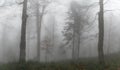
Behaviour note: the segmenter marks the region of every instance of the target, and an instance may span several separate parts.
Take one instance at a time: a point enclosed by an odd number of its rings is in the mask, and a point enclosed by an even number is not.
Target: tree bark
[[[104,66],[105,63],[104,58],[104,50],[103,52],[104,48],[103,50],[104,38],[104,9],[103,0],[99,0],[100,7],[99,18],[98,17],[99,27],[98,25],[99,29],[99,33],[98,46],[98,52],[99,64],[103,66]]]
[[[25,62],[26,60],[26,30],[27,16],[27,0],[24,0],[23,5],[22,19],[21,31],[21,35],[20,48],[20,54],[19,61],[21,62]]]

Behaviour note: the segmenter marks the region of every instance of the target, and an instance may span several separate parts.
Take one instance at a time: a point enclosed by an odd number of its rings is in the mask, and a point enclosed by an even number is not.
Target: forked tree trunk
[[[26,60],[26,30],[27,16],[27,0],[24,0],[23,5],[22,19],[21,31],[21,35],[20,46],[20,54],[19,61],[21,62],[25,62]]]
[[[37,5],[36,8],[37,6],[36,10],[37,14],[36,12],[36,17],[37,25],[36,23],[37,27],[37,61],[40,61],[40,51],[41,43],[40,45],[41,37],[41,29],[42,25],[41,27],[42,22],[43,14],[44,16],[44,11],[45,7],[41,6],[41,11],[39,11],[39,3],[35,4]]]

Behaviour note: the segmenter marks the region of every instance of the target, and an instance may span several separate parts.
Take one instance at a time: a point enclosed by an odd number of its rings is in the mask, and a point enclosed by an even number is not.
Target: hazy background
[[[21,0],[0,0],[0,62],[6,62],[18,60],[19,54],[19,53],[20,33],[22,8],[22,5],[20,5],[16,4],[23,1]],[[49,60],[51,61],[55,61],[67,59],[71,59],[71,47],[67,46],[61,49],[60,46],[60,45],[64,43],[64,38],[62,32],[63,29],[65,24],[65,19],[67,16],[66,12],[68,12],[70,3],[73,0],[52,0],[54,1],[50,4],[49,5],[46,10],[48,11],[46,15],[45,13],[42,23],[42,32],[41,41],[43,41],[46,35],[52,36],[53,35],[49,33],[52,33],[52,24],[55,23],[55,45],[52,49],[51,53],[48,57]],[[104,5],[105,9],[105,33],[105,41],[104,48],[105,54],[119,52],[120,50],[120,31],[119,33],[120,27],[120,18],[119,20],[120,14],[120,1],[118,0],[105,0],[106,4]],[[90,9],[88,13],[90,17],[91,18],[87,20],[90,22],[92,22],[90,26],[88,25],[87,24],[84,28],[84,30],[82,33],[82,38],[80,50],[80,57],[93,57],[97,56],[97,46],[98,28],[98,23],[96,14],[99,10],[99,5],[95,5],[94,7]],[[35,54],[37,53],[36,50],[37,50],[36,45],[36,33],[35,35],[36,29],[36,20],[34,14],[34,8],[35,9],[33,4],[34,0],[27,0],[32,2],[29,2],[28,11],[28,17],[29,15],[27,22],[27,55],[26,59],[29,60],[35,60],[37,55]],[[98,0],[76,0],[82,6],[87,6],[96,2],[98,2]],[[41,46],[41,61],[45,61],[45,52],[44,47]],[[64,51],[64,53],[61,53],[59,52]],[[96,17],[96,21],[95,19]]]

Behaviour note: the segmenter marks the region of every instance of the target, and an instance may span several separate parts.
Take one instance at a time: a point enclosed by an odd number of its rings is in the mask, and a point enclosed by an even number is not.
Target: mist
[[[0,0],[0,64],[16,62],[17,63],[26,63],[32,61],[32,62],[45,63],[58,63],[60,62],[65,64],[70,62],[77,63],[81,65],[83,62],[83,66],[86,62],[83,61],[96,62],[96,65],[100,66],[101,70],[103,70],[107,68],[105,67],[111,68],[113,62],[111,61],[113,60],[117,62],[116,65],[116,69],[112,69],[112,70],[119,70],[120,61],[119,63],[120,54],[119,56],[120,50],[120,31],[119,33],[120,27],[120,19],[119,21],[120,13],[120,1],[118,0],[64,0],[13,0]],[[91,66],[89,64],[85,67],[90,67],[90,68],[84,70],[91,70]],[[111,70],[110,68],[106,70]],[[96,69],[92,69],[93,70],[98,70]],[[95,65],[92,66],[95,67]],[[65,69],[68,70],[70,69]],[[72,69],[75,70],[77,69]],[[79,69],[82,70],[84,69]]]

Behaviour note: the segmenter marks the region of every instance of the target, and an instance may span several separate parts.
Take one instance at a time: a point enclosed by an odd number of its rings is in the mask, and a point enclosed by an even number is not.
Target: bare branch
[[[99,2],[96,2],[90,5],[86,6],[87,7],[87,11],[89,11],[89,9],[97,6],[98,4],[99,6]]]
[[[104,13],[108,12],[112,12],[118,10],[120,11],[120,9],[115,9],[117,10],[105,10]]]
[[[83,31],[86,32],[90,31],[93,27],[92,27],[96,20],[98,15],[98,13],[96,13],[95,17],[91,22],[87,22],[91,24],[90,25],[87,29],[88,30]]]

